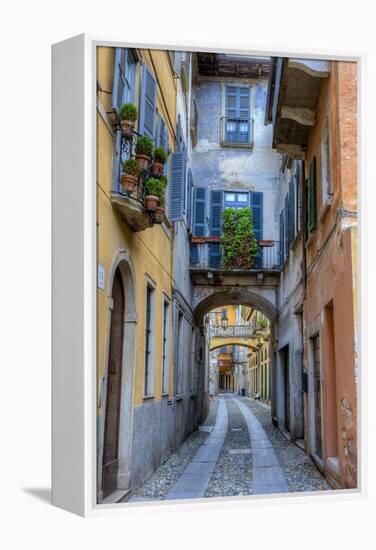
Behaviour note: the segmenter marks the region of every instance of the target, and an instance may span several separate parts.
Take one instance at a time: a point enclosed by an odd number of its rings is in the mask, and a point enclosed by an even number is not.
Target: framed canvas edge
[[[77,39],[83,40],[84,71],[82,82],[84,97],[83,109],[84,113],[82,165],[76,168],[75,183],[83,186],[82,223],[83,263],[83,278],[80,282],[82,291],[83,339],[83,363],[78,355],[76,363],[79,371],[74,374],[81,380],[81,398],[83,402],[82,418],[79,419],[84,435],[80,450],[81,461],[77,466],[80,472],[82,494],[78,502],[71,506],[64,505],[56,491],[56,457],[52,451],[53,472],[55,467],[55,483],[53,478],[53,504],[83,516],[114,515],[125,512],[141,514],[143,509],[163,511],[181,509],[182,505],[190,509],[197,506],[206,509],[216,507],[266,505],[270,502],[282,504],[300,502],[303,497],[306,502],[322,502],[342,500],[358,500],[366,497],[366,450],[364,446],[366,418],[366,376],[365,369],[358,368],[358,391],[359,405],[358,424],[359,488],[352,490],[336,491],[330,494],[310,493],[290,493],[286,495],[262,495],[208,499],[199,499],[192,501],[122,504],[96,504],[96,303],[96,96],[96,47],[101,46],[130,46],[138,48],[163,49],[176,49],[196,51],[217,51],[229,53],[254,55],[308,57],[357,62],[359,70],[358,99],[358,156],[359,191],[361,216],[358,242],[360,263],[358,288],[359,292],[358,311],[361,327],[357,350],[359,364],[364,362],[366,339],[365,313],[366,267],[364,218],[365,214],[365,131],[366,95],[365,91],[367,58],[366,52],[353,52],[293,49],[279,48],[275,44],[268,47],[254,47],[204,42],[187,42],[183,44],[160,42],[149,43],[137,42],[126,42],[120,39],[83,34],[53,45],[53,49]],[[57,362],[56,351],[69,344],[64,336],[56,334],[53,314],[53,376],[52,391],[53,397],[66,391],[67,387],[54,387],[54,374],[60,370],[63,359]],[[53,400],[53,440],[64,439],[67,449],[78,443],[72,441],[61,421],[62,411],[56,411],[56,404]],[[53,159],[53,187],[59,184],[59,178],[54,171],[56,156],[64,155],[64,151],[55,152]],[[68,303],[58,315],[69,323],[71,314]],[[53,235],[60,231],[53,218]],[[64,252],[56,249],[56,241],[53,237],[53,246],[57,255]],[[72,259],[69,254],[63,259],[68,262]],[[53,259],[53,278],[56,276]],[[70,121],[66,118],[68,133]],[[55,300],[55,291],[53,285],[53,303]],[[55,204],[55,208],[64,206]],[[54,110],[51,117],[54,121]]]

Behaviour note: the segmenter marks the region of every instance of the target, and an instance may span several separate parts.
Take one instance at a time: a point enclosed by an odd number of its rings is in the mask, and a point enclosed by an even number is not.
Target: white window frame
[[[162,305],[162,346],[161,369],[161,391],[162,395],[169,395],[170,353],[170,336],[171,314],[171,300],[166,296],[168,295],[163,294]]]

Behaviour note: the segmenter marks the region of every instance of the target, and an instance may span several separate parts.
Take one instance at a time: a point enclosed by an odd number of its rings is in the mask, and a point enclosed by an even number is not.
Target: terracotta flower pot
[[[121,177],[121,180],[123,191],[131,194],[136,189],[138,180],[137,176],[132,175],[124,173],[123,173]]]
[[[159,205],[159,200],[157,196],[153,195],[146,195],[145,198],[145,210],[149,211],[150,212],[155,212],[157,209]]]
[[[159,162],[153,162],[151,166],[151,174],[153,177],[157,177],[161,176],[163,172],[164,164]]]
[[[160,207],[157,207],[155,212],[153,213],[152,220],[154,224],[162,224],[163,220],[164,212],[164,208]]]
[[[136,154],[136,159],[139,165],[141,170],[145,171],[148,169],[150,160],[150,157],[147,156],[142,154]]]
[[[128,137],[132,137],[135,124],[133,121],[127,120],[121,120],[120,125],[121,125],[121,129],[123,136]]]

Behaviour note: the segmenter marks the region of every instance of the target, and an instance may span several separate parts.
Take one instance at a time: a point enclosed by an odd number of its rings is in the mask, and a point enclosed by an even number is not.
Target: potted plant
[[[139,164],[141,170],[147,170],[152,156],[153,150],[153,145],[152,141],[149,137],[145,136],[140,136],[137,141],[135,147],[136,159]]]
[[[138,177],[140,173],[140,168],[138,162],[134,159],[129,159],[122,163],[122,167],[123,171],[121,178],[121,180],[123,191],[131,194],[137,186],[138,181]]]
[[[254,263],[254,259],[258,249],[258,244],[254,232],[252,220],[252,213],[250,207],[246,208],[226,208],[222,213],[222,229],[221,242],[223,249],[223,259],[225,267],[240,269],[250,269]]]
[[[167,185],[167,180],[166,176],[160,176],[162,177],[158,180],[163,184],[158,188],[159,196],[158,194],[159,203],[152,215],[152,219],[153,223],[160,224],[163,222],[164,215],[165,211],[164,204],[164,191]]]
[[[134,104],[130,103],[125,103],[121,105],[119,112],[121,129],[123,135],[127,137],[132,137],[135,124],[138,114],[137,108]]]
[[[168,154],[162,147],[158,147],[154,150],[153,161],[151,167],[151,173],[153,177],[158,177],[162,175],[165,162],[166,162],[168,155]]]
[[[158,207],[163,199],[164,188],[164,184],[163,180],[155,178],[149,178],[145,183],[145,210],[149,212],[156,212]]]

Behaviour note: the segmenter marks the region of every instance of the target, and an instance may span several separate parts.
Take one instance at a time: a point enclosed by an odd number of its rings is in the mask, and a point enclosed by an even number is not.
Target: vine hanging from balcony
[[[241,269],[251,269],[258,247],[257,240],[255,236],[252,220],[252,213],[250,208],[225,208],[222,213],[222,229],[221,242],[223,250],[223,262],[225,267]]]

